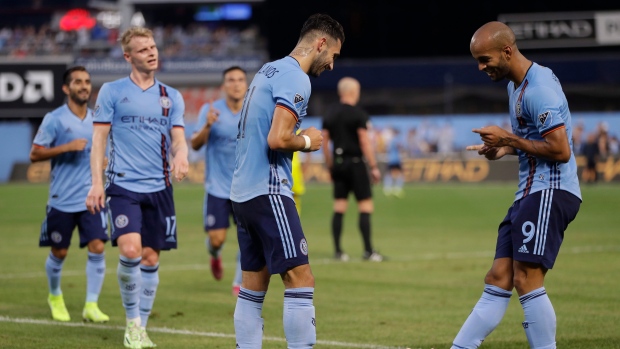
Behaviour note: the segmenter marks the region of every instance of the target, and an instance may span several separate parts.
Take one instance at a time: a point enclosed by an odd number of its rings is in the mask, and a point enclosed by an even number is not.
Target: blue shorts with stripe
[[[168,250],[177,248],[176,218],[171,185],[160,191],[151,193],[139,193],[130,191],[110,182],[106,189],[111,226],[112,246],[117,246],[117,238],[128,233],[140,233],[143,247],[150,247],[156,250]]]
[[[227,228],[230,226],[230,218],[235,219],[233,214],[232,203],[230,199],[224,199],[205,193],[203,207],[204,227],[205,231],[216,229]]]
[[[581,200],[569,192],[556,189],[548,189],[536,192],[514,202],[504,219],[499,226],[495,258],[509,257],[517,261],[535,263],[540,264],[549,270],[553,267],[564,238],[564,233],[570,222],[574,220],[580,208]]]
[[[237,225],[238,239],[241,256],[241,269],[245,271],[259,271],[266,265],[270,274],[279,274],[295,267],[309,263],[307,242],[303,233],[299,217],[293,199],[286,196],[272,194],[259,196],[242,203],[233,202],[234,213],[238,220]]]
[[[77,225],[80,239],[80,248],[84,247],[91,241],[97,239],[105,242],[109,240],[107,225],[108,221],[105,208],[100,212],[93,214],[87,211],[71,212],[66,212],[58,210],[48,205],[46,217],[41,227],[39,242],[39,247],[49,246],[57,248],[69,248],[73,232]]]

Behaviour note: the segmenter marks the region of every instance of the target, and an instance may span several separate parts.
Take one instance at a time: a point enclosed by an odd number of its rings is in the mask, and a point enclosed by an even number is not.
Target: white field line
[[[36,325],[62,326],[67,327],[86,327],[100,329],[108,329],[124,331],[125,327],[119,326],[100,325],[94,324],[88,324],[80,322],[60,322],[48,320],[44,320],[24,318],[14,318],[0,315],[0,322]],[[212,332],[206,332],[175,329],[164,327],[149,327],[147,331],[153,332],[180,335],[208,337],[227,338],[235,339],[235,335],[231,334]],[[402,347],[393,347],[374,344],[366,344],[342,342],[335,341],[317,340],[317,344],[332,347],[338,347],[360,349],[405,349]],[[286,342],[285,338],[275,337],[263,337],[263,341],[282,342]],[[119,343],[121,337],[119,333]]]
[[[492,258],[494,255],[494,251],[468,251],[466,252],[428,253],[423,254],[399,257],[390,257],[388,262],[406,262],[424,260],[447,260],[477,258]],[[561,254],[580,254],[604,252],[615,252],[620,251],[620,245],[616,245],[606,246],[600,245],[598,246],[585,246],[561,249]],[[177,265],[166,265],[160,268],[160,272],[199,270],[207,270],[211,268],[207,262],[203,264]],[[39,278],[47,276],[44,270],[35,272],[15,273],[0,274],[0,280]],[[327,258],[321,259],[311,259],[311,265],[342,264],[342,262]],[[62,277],[77,276],[85,276],[85,270],[62,270]],[[116,268],[107,268],[106,274],[116,274]],[[346,263],[363,263],[363,260],[352,260]],[[236,267],[231,263],[224,263],[225,266],[231,268]]]

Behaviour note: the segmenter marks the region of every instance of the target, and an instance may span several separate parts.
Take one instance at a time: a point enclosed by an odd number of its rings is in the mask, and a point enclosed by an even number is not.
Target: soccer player
[[[179,91],[157,80],[154,75],[158,65],[158,52],[151,29],[133,26],[123,33],[120,40],[126,61],[131,64],[130,76],[102,85],[97,99],[94,117],[93,147],[91,157],[91,168],[93,175],[93,182],[87,198],[87,206],[90,212],[96,212],[103,206],[106,195],[110,212],[113,247],[118,245],[120,257],[117,273],[122,301],[127,318],[124,345],[129,348],[151,348],[155,346],[145,330],[153,305],[159,281],[158,269],[160,251],[177,248],[176,222],[171,175],[177,180],[183,180],[188,173],[188,150],[184,132],[184,101]],[[108,135],[110,139],[109,161],[106,170],[107,180],[104,189],[103,180],[94,175],[102,172],[102,163]]]
[[[262,347],[263,322],[261,314],[271,275],[280,274],[285,288],[283,314],[284,331],[290,349],[311,348],[316,342],[315,313],[313,302],[315,281],[308,261],[308,247],[295,206],[291,189],[292,181],[291,159],[294,151],[315,151],[321,148],[322,136],[318,129],[311,127],[296,134],[306,114],[311,90],[309,75],[317,77],[324,71],[333,69],[334,61],[339,55],[345,37],[342,26],[327,14],[313,14],[303,24],[298,42],[290,54],[284,58],[264,64],[256,74],[246,94],[241,114],[237,139],[236,162],[231,189],[231,198],[235,214],[238,220],[238,239],[240,247],[243,279],[234,314],[234,322],[237,344],[236,349],[254,349]]]
[[[470,50],[480,69],[494,81],[508,80],[509,110],[513,133],[495,125],[472,130],[480,135],[483,144],[466,147],[491,160],[496,160],[508,155],[517,155],[519,160],[519,183],[513,203],[499,226],[494,260],[491,268],[486,275],[484,291],[454,340],[452,349],[477,348],[502,320],[515,287],[524,312],[523,325],[530,347],[534,349],[555,349],[556,319],[554,310],[544,286],[545,275],[553,266],[559,251],[567,226],[577,215],[581,202],[581,196],[575,159],[572,149],[572,135],[571,114],[559,80],[552,70],[529,60],[518,50],[514,34],[508,26],[500,22],[488,22],[474,33],[470,43]]]
[[[334,259],[342,261],[349,261],[349,256],[341,249],[342,220],[348,206],[348,196],[350,192],[354,193],[358,208],[359,215],[358,222],[363,241],[364,249],[363,260],[378,262],[384,261],[384,257],[373,249],[371,239],[371,215],[374,210],[372,195],[371,183],[379,183],[381,176],[368,133],[367,127],[369,120],[367,113],[357,105],[360,97],[360,86],[359,81],[351,77],[345,77],[339,80],[337,87],[340,102],[331,107],[323,121],[323,136],[326,145],[323,149],[323,154],[333,182],[333,199],[332,233],[335,250]],[[333,144],[330,148],[330,140]]]
[[[49,290],[48,302],[54,321],[70,321],[70,316],[65,305],[60,285],[63,264],[67,255],[74,229],[78,227],[80,239],[80,248],[88,247],[88,257],[86,265],[87,286],[86,301],[82,314],[84,321],[107,322],[110,318],[99,309],[97,303],[104,279],[106,267],[104,250],[105,242],[109,240],[107,233],[107,221],[103,205],[101,213],[93,214],[89,213],[84,202],[91,183],[90,161],[91,141],[93,130],[92,110],[87,106],[91,93],[91,76],[83,66],[76,66],[64,71],[62,90],[68,96],[67,103],[45,115],[41,125],[34,139],[30,155],[31,162],[51,160],[51,177],[46,218],[42,224],[39,245],[52,247],[45,264]]]
[[[401,153],[404,147],[399,136],[400,132],[398,128],[390,128],[391,138],[388,140],[386,154],[387,152],[387,165],[388,173],[384,176],[383,185],[383,191],[386,196],[393,195],[401,199],[404,195],[403,187],[404,183],[404,177],[402,167]]]
[[[207,249],[211,257],[211,270],[215,280],[220,280],[223,275],[221,252],[230,224],[230,217],[234,218],[230,196],[230,190],[235,163],[234,161],[239,119],[244,97],[248,87],[246,71],[237,66],[233,66],[224,70],[222,87],[224,97],[214,102],[205,103],[200,110],[198,116],[198,131],[191,136],[191,145],[194,150],[199,150],[206,144],[205,171],[204,228],[208,235],[206,242]],[[238,267],[233,284],[233,295],[237,296],[241,283],[239,252],[237,262]]]

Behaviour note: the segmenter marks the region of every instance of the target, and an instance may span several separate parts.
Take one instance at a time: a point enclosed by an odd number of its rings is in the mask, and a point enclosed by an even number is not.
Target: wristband
[[[305,139],[305,148],[304,146],[303,150],[310,150],[311,145],[311,141],[309,136],[304,134],[304,135],[301,136]]]

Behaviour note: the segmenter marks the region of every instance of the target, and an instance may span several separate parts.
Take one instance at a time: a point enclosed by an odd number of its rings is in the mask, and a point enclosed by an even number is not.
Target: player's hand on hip
[[[314,151],[321,149],[323,138],[322,132],[314,127],[315,126],[312,126],[308,128],[301,131],[300,131],[299,135],[306,135],[310,138],[311,144],[310,149],[305,151],[309,152]]]
[[[170,171],[173,172],[174,178],[178,181],[182,181],[187,176],[189,169],[189,164],[187,159],[181,157],[177,159],[178,158],[174,157],[171,166]]]
[[[86,200],[86,206],[88,211],[92,214],[99,212],[105,207],[105,195],[103,186],[99,185],[92,185],[88,193]]]

